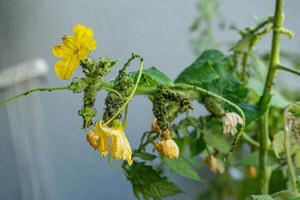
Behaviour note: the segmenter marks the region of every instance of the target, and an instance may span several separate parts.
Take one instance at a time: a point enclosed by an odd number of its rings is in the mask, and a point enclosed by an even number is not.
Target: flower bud
[[[233,112],[226,112],[222,119],[223,127],[223,133],[226,134],[228,133],[232,135],[233,137],[237,132],[237,124],[243,124],[243,121],[241,117],[237,114]]]
[[[256,178],[257,176],[257,171],[255,167],[254,166],[250,166],[248,167],[247,168],[246,173],[249,178]]]
[[[164,133],[163,138],[157,143],[155,145],[156,150],[168,158],[173,159],[175,158],[176,160],[179,156],[179,149],[176,143],[171,137],[170,131],[168,130],[167,129]]]
[[[212,155],[210,155],[204,158],[204,161],[209,167],[212,172],[215,173],[218,171],[218,166],[217,159]]]

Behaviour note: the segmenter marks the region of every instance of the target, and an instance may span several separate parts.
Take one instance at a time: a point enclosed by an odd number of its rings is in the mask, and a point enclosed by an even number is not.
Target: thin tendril
[[[70,89],[69,86],[65,86],[67,87],[46,88],[39,88],[31,89],[14,96],[4,100],[0,101],[0,105],[4,104],[17,99],[23,96],[26,96],[34,92],[40,92],[49,91],[49,92],[53,91],[62,90],[66,90]]]

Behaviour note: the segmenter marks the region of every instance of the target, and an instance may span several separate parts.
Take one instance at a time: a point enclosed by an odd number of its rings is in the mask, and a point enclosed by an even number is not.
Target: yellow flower
[[[123,130],[115,130],[114,132],[113,130],[113,135],[111,136],[112,140],[110,147],[110,154],[112,158],[124,160],[126,159],[129,165],[133,164],[132,163],[132,161],[131,157],[132,153],[130,145],[127,139]]]
[[[57,57],[62,59],[55,64],[55,72],[59,78],[65,80],[70,78],[79,64],[81,60],[83,60],[88,57],[89,53],[96,48],[96,42],[93,37],[93,33],[92,29],[82,25],[78,24],[73,27],[74,36],[65,36],[62,38],[63,44],[56,45],[52,50],[53,54]]]
[[[101,138],[100,139],[100,147],[99,151],[103,153],[104,152],[108,153],[107,152],[108,142],[108,137],[112,138],[111,139],[110,150],[110,156],[113,158],[123,160],[127,160],[128,164],[131,165],[132,161],[131,157],[132,153],[130,145],[125,135],[124,130],[121,124],[119,126],[110,128],[110,127],[105,126],[103,122],[99,121],[100,122],[97,122],[95,126],[95,130],[103,137]]]
[[[173,159],[175,158],[176,160],[179,156],[179,149],[177,145],[173,139],[171,138],[171,134],[169,130],[168,130],[163,133],[164,134],[162,139],[157,143],[155,144],[155,148],[162,154],[166,156],[168,158]]]
[[[102,122],[96,122],[94,129],[95,131],[99,136],[99,143],[97,148],[101,154],[102,157],[106,157],[108,150],[108,140],[109,136],[106,131],[105,132],[102,128]]]
[[[96,133],[94,130],[91,130],[91,132],[90,130],[86,136],[88,143],[89,141],[90,146],[91,146],[95,149],[97,149],[99,145],[100,140],[100,136],[97,134]]]

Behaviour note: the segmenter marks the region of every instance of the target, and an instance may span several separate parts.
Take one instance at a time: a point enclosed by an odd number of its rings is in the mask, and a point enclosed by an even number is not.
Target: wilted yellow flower
[[[86,136],[87,140],[92,147],[96,149],[98,148],[100,140],[100,136],[97,134],[96,134],[94,130],[91,130],[91,132],[90,130]]]
[[[175,141],[171,138],[171,134],[169,130],[168,130],[163,133],[163,136],[159,142],[155,144],[155,148],[162,154],[168,158],[172,159],[176,158],[176,160],[179,156],[179,149]]]
[[[125,135],[123,130],[116,130],[115,132],[114,130],[112,137],[111,135],[112,141],[110,147],[110,154],[112,158],[124,160],[126,159],[129,165],[133,164],[132,163],[132,161],[131,157],[132,153],[130,145]]]
[[[74,36],[65,36],[62,38],[63,44],[56,45],[52,50],[54,56],[64,59],[57,62],[55,66],[55,72],[59,78],[65,80],[70,78],[79,64],[81,59],[82,60],[86,59],[91,51],[96,48],[96,42],[93,37],[93,33],[92,29],[82,25],[78,24],[73,27]]]
[[[230,133],[233,137],[237,132],[237,124],[243,124],[243,121],[241,117],[237,114],[233,112],[228,112],[227,114],[226,112],[222,119],[223,127],[223,133],[225,134]]]
[[[97,148],[101,154],[101,156],[106,157],[108,150],[108,142],[109,136],[106,131],[103,130],[102,125],[103,127],[102,122],[96,122],[94,129],[94,130],[99,136],[99,143]]]
[[[132,158],[131,160],[132,153],[130,145],[125,135],[124,130],[121,123],[119,126],[115,127],[111,127],[105,126],[103,122],[101,121],[100,121],[96,123],[95,127],[95,131],[97,131],[101,137],[100,138],[99,150],[101,153],[105,153],[105,155],[106,155],[108,147],[108,140],[109,136],[111,138],[110,151],[110,155],[111,157],[116,159],[127,160],[128,164],[131,165],[132,163]]]

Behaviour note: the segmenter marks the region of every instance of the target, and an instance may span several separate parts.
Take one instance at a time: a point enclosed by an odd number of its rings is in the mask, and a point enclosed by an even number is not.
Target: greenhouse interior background
[[[34,62],[38,59],[45,60],[49,71],[38,78],[34,78],[28,81],[1,87],[0,96],[3,99],[32,87],[49,86],[64,86],[68,83],[60,80],[55,76],[54,67],[56,59],[51,52],[52,47],[59,41],[61,36],[69,33],[74,24],[81,23],[93,28],[98,45],[92,56],[101,57],[120,58],[115,73],[132,53],[138,53],[144,57],[145,67],[158,66],[173,78],[196,57],[190,41],[192,36],[189,29],[194,19],[197,15],[197,0],[183,1],[166,0],[162,1],[134,0],[129,1],[119,0],[75,0],[22,0],[0,0],[0,20],[1,24],[0,33],[0,70],[12,68],[22,63]],[[0,105],[0,199],[7,200],[62,200],[69,199],[76,200],[109,199],[113,200],[117,199],[130,200],[134,199],[131,187],[124,176],[118,169],[110,167],[107,163],[107,159],[100,159],[99,154],[89,148],[85,139],[85,131],[81,129],[82,122],[76,113],[81,106],[81,97],[68,91],[54,91],[47,93],[36,93],[5,105]],[[226,21],[234,23],[238,27],[242,28],[255,23],[255,18],[264,17],[273,12],[273,0],[220,0],[219,10]],[[130,108],[127,135],[133,147],[138,145],[140,134],[146,129],[150,127],[153,115],[146,110],[151,110],[151,106],[144,97],[136,97]],[[289,14],[286,20],[286,26],[294,30],[296,34],[294,41],[284,37],[284,48],[296,52],[300,52],[300,32],[299,13],[300,1],[296,0],[285,1],[285,9]],[[192,199],[196,196],[198,191],[206,188],[205,182],[198,182],[184,179],[175,175],[173,179],[186,192],[174,197],[166,198],[171,200]],[[238,34],[231,30],[222,31],[215,26],[215,38],[221,43],[239,38]],[[299,79],[285,74],[284,84],[299,85]],[[102,92],[99,96],[97,104],[98,110],[103,110],[103,100],[106,94]],[[270,37],[259,46],[260,50],[269,50]],[[205,112],[201,107],[196,112]],[[82,72],[76,71],[77,76]]]

